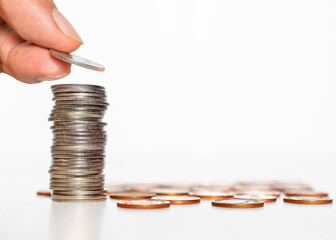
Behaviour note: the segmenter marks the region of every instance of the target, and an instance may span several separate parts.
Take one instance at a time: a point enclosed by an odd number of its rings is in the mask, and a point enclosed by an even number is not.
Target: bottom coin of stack
[[[52,150],[52,165],[49,171],[51,176],[50,183],[50,187],[53,201],[64,202],[89,202],[102,201],[106,200],[106,191],[104,188],[104,163],[106,135],[104,128],[106,124],[101,121],[108,106],[104,87],[93,85],[71,84],[61,84],[52,86],[55,104],[49,119],[54,124],[51,128],[54,136]]]

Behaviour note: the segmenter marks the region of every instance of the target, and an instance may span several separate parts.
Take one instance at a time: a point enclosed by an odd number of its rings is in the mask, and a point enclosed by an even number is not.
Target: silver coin
[[[51,113],[82,113],[93,112],[97,112],[103,114],[106,112],[106,109],[100,108],[90,108],[85,107],[83,108],[59,108],[59,105],[56,106],[58,107],[54,107]]]
[[[77,160],[81,158],[74,158],[62,159],[58,158],[60,159],[52,159],[52,163],[58,164],[71,165],[82,165],[99,164],[103,165],[105,164],[104,159],[100,159],[94,158],[96,159],[88,158],[90,159],[85,158],[80,159],[82,160]]]
[[[56,145],[58,146],[53,146],[51,147],[52,151],[50,152],[57,154],[55,153],[59,153],[62,154],[63,152],[66,153],[81,154],[85,154],[87,153],[91,155],[98,154],[103,154],[105,150],[105,147],[103,146],[99,146],[81,145],[76,145],[66,146],[68,145],[62,146],[62,145],[60,146]]]
[[[106,102],[106,99],[104,98],[98,97],[100,98],[94,97],[87,97],[89,96],[84,97],[80,97],[76,96],[74,97],[70,96],[66,97],[61,96],[63,97],[55,97],[51,100],[58,102],[56,101],[91,101],[96,102],[94,101],[99,102]]]
[[[105,142],[60,142],[54,141],[53,144],[54,146],[58,145],[56,146],[80,146],[78,145],[87,146],[93,146],[104,147],[106,145]]]
[[[79,143],[77,144],[63,144],[57,145],[59,144],[54,144],[51,148],[54,150],[103,150],[105,149],[104,146],[97,146],[93,144],[83,144]]]
[[[69,141],[102,141],[106,140],[106,135],[102,135],[78,134],[73,133],[71,134],[67,134],[69,135],[63,134],[54,134],[54,140],[62,141],[60,140]]]
[[[56,130],[78,130],[78,129],[82,131],[85,130],[99,130],[103,131],[104,129],[104,127],[102,126],[86,125],[82,124],[84,125],[77,125],[63,126],[65,125],[61,126],[55,126],[55,125],[50,127],[51,129]]]
[[[59,92],[55,92],[54,94],[54,98],[61,97],[91,97],[102,98],[106,98],[107,96],[106,94],[102,93],[95,93],[79,92],[69,92],[65,93]]]
[[[69,158],[67,159],[81,158],[94,159],[101,158],[105,158],[105,155],[98,155],[98,154],[91,156],[93,155],[81,154],[52,154],[52,158],[57,159],[64,159]]]
[[[69,112],[61,111],[57,111],[51,113],[50,117],[57,118],[69,118],[67,117],[74,118],[72,117],[79,118],[84,118],[88,117],[91,118],[95,118],[99,119],[103,118],[103,114],[94,112],[86,111],[73,111]]]
[[[105,165],[104,160],[93,160],[93,161],[88,159],[82,160],[81,161],[75,160],[75,161],[71,159],[67,160],[61,159],[62,160],[53,159],[52,162],[54,164],[61,165],[65,165],[69,166],[74,165],[97,165],[95,164]]]
[[[88,165],[74,165],[68,166],[60,165],[62,166],[57,165],[53,165],[52,168],[53,170],[66,171],[69,169],[74,170],[81,170],[85,171],[88,170],[99,171],[103,171],[104,167],[103,165],[96,166]]]
[[[79,182],[83,183],[88,182],[92,183],[95,182],[103,182],[105,181],[104,178],[68,178],[64,179],[63,177],[63,179],[59,178],[52,178],[51,177],[50,182],[57,183],[68,183]]]
[[[50,187],[54,187],[71,188],[97,188],[104,187],[104,181],[100,181],[102,182],[80,182],[64,183],[65,182],[58,183],[52,182],[50,183]]]
[[[65,88],[68,89],[73,88],[77,88],[82,89],[80,88],[97,89],[104,90],[106,89],[102,86],[90,84],[58,84],[51,86],[52,91],[53,90],[58,89],[62,88],[61,89]]]
[[[81,167],[90,166],[95,167],[102,166],[106,165],[102,162],[91,162],[87,161],[77,162],[68,162],[56,161],[52,161],[53,166],[67,166],[68,168],[77,167]]]
[[[50,185],[49,189],[52,190],[67,191],[78,190],[82,191],[99,190],[104,190],[104,186],[98,187],[100,186],[96,187],[97,186],[89,187],[90,186],[84,187],[73,187],[69,186],[65,187],[51,187]]]
[[[67,105],[55,105],[53,108],[53,110],[61,109],[70,110],[87,110],[91,109],[105,111],[107,108],[107,106],[101,105],[81,105],[69,104]]]
[[[101,172],[101,170],[77,170],[73,169],[61,170],[56,170],[51,168],[49,171],[49,173],[53,175],[53,174],[58,175],[64,175],[64,174],[80,176],[78,175],[93,175],[100,174]]]
[[[106,139],[106,134],[104,132],[100,134],[95,133],[97,134],[88,133],[84,132],[80,133],[72,132],[74,133],[69,132],[68,134],[62,133],[63,134],[55,133],[54,134],[54,138],[59,139],[63,139],[61,138],[68,139],[74,139],[78,140],[81,139],[83,140],[92,138],[97,139]]]
[[[71,134],[94,135],[106,135],[106,132],[103,130],[94,130],[88,129],[80,130],[76,128],[72,128],[72,129],[63,130],[55,129],[51,131],[55,134]]]
[[[80,176],[65,174],[52,174],[51,177],[52,179],[56,178],[59,179],[63,179],[80,178],[84,178],[93,179],[100,178],[104,178],[105,176],[104,174],[100,174],[86,175],[88,174]]]
[[[108,106],[109,104],[107,102],[103,101],[95,101],[91,100],[86,101],[82,100],[58,100],[57,99],[56,104],[61,105],[72,105],[74,104],[80,106]]]
[[[78,56],[73,54],[61,52],[53,49],[50,49],[49,51],[51,55],[63,61],[83,67],[89,69],[97,71],[103,71],[106,69],[100,64],[96,63],[92,61]]]
[[[107,191],[106,190],[102,190],[94,191],[96,190],[88,191],[75,190],[71,191],[62,191],[56,190],[52,192],[54,193],[52,194],[57,195],[74,196],[87,196],[102,195],[107,193]]]
[[[52,91],[54,94],[57,93],[93,93],[102,94],[106,94],[104,87],[103,89],[89,87],[81,86],[76,86],[74,87],[64,87],[52,89]]]

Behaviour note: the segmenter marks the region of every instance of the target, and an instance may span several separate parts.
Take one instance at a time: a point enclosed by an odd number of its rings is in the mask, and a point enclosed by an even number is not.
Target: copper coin
[[[147,199],[143,200],[122,200],[117,202],[117,206],[120,207],[124,208],[141,209],[152,209],[165,208],[170,207],[170,202],[168,201],[156,200],[152,200]]]
[[[311,191],[305,190],[301,190],[303,191],[291,191],[285,192],[286,196],[303,196],[320,197],[328,197],[328,193],[324,192]]]
[[[289,181],[288,183],[282,182],[278,182],[280,183],[276,183],[272,186],[276,189],[282,191],[297,190],[301,189],[302,190],[312,190],[311,186],[307,185],[309,184],[294,182],[290,183]]]
[[[187,195],[188,193],[188,189],[176,188],[154,188],[149,191],[152,193],[154,193],[158,195],[174,196],[183,195]]]
[[[290,203],[301,204],[329,204],[333,202],[333,200],[329,198],[325,197],[313,197],[305,196],[301,196],[299,197],[286,197],[284,198],[284,202]]]
[[[122,192],[118,193],[113,193],[109,194],[110,198],[113,199],[131,200],[140,199],[150,199],[155,196],[155,194],[147,193],[129,192]]]
[[[250,190],[246,191],[236,191],[236,194],[239,195],[263,195],[274,196],[278,198],[281,196],[281,192],[279,191],[275,191],[269,190],[271,191],[265,190]]]
[[[196,186],[191,188],[192,193],[193,192],[204,191],[209,191],[222,192],[226,192],[231,191],[234,189],[231,186],[227,185],[221,185],[217,184],[215,185],[210,185]]]
[[[266,195],[235,195],[234,198],[239,199],[248,199],[257,200],[261,201],[265,203],[275,202],[277,199],[277,197],[276,196]]]
[[[235,197],[233,192],[226,192],[208,191],[194,191],[196,192],[191,192],[187,195],[193,196],[200,197],[198,198],[205,199],[226,199]]]
[[[199,197],[185,196],[156,196],[151,198],[154,200],[161,200],[168,201],[172,204],[193,204],[200,203],[200,199]]]
[[[264,202],[256,200],[237,199],[217,199],[212,201],[212,206],[220,207],[233,208],[253,208],[262,207],[264,206]]]
[[[250,184],[252,185],[234,185],[233,188],[234,190],[241,191],[247,191],[251,190],[249,191],[257,190],[261,191],[262,190],[274,190],[273,187],[272,187],[268,185],[254,185]]]
[[[44,196],[51,197],[51,191],[47,190],[40,190],[42,191],[38,191],[37,194],[39,196]]]
[[[153,189],[163,187],[161,184],[151,183],[128,183],[130,184],[126,184],[123,186],[130,189],[134,192],[147,193],[149,193],[151,189]]]

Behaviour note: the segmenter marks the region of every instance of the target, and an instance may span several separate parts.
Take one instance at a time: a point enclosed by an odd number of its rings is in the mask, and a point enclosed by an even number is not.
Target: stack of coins
[[[93,85],[71,84],[61,84],[52,86],[55,104],[49,119],[54,124],[51,128],[54,136],[53,143],[51,150],[52,154],[52,164],[49,172],[51,176],[50,183],[50,188],[52,191],[52,200],[60,202],[83,202],[102,201],[106,200],[106,192],[104,189],[104,158],[106,138],[106,134],[104,130],[106,123],[102,122],[103,117],[108,105],[104,87]]]

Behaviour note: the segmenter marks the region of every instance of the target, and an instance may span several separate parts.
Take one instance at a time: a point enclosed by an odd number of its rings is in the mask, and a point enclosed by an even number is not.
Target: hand
[[[49,55],[49,47],[64,52],[71,52],[77,49],[83,42],[73,27],[57,9],[52,0],[0,0],[0,72],[4,72],[21,81],[27,83],[37,83],[48,80],[55,80],[67,76],[70,72],[70,65]]]

